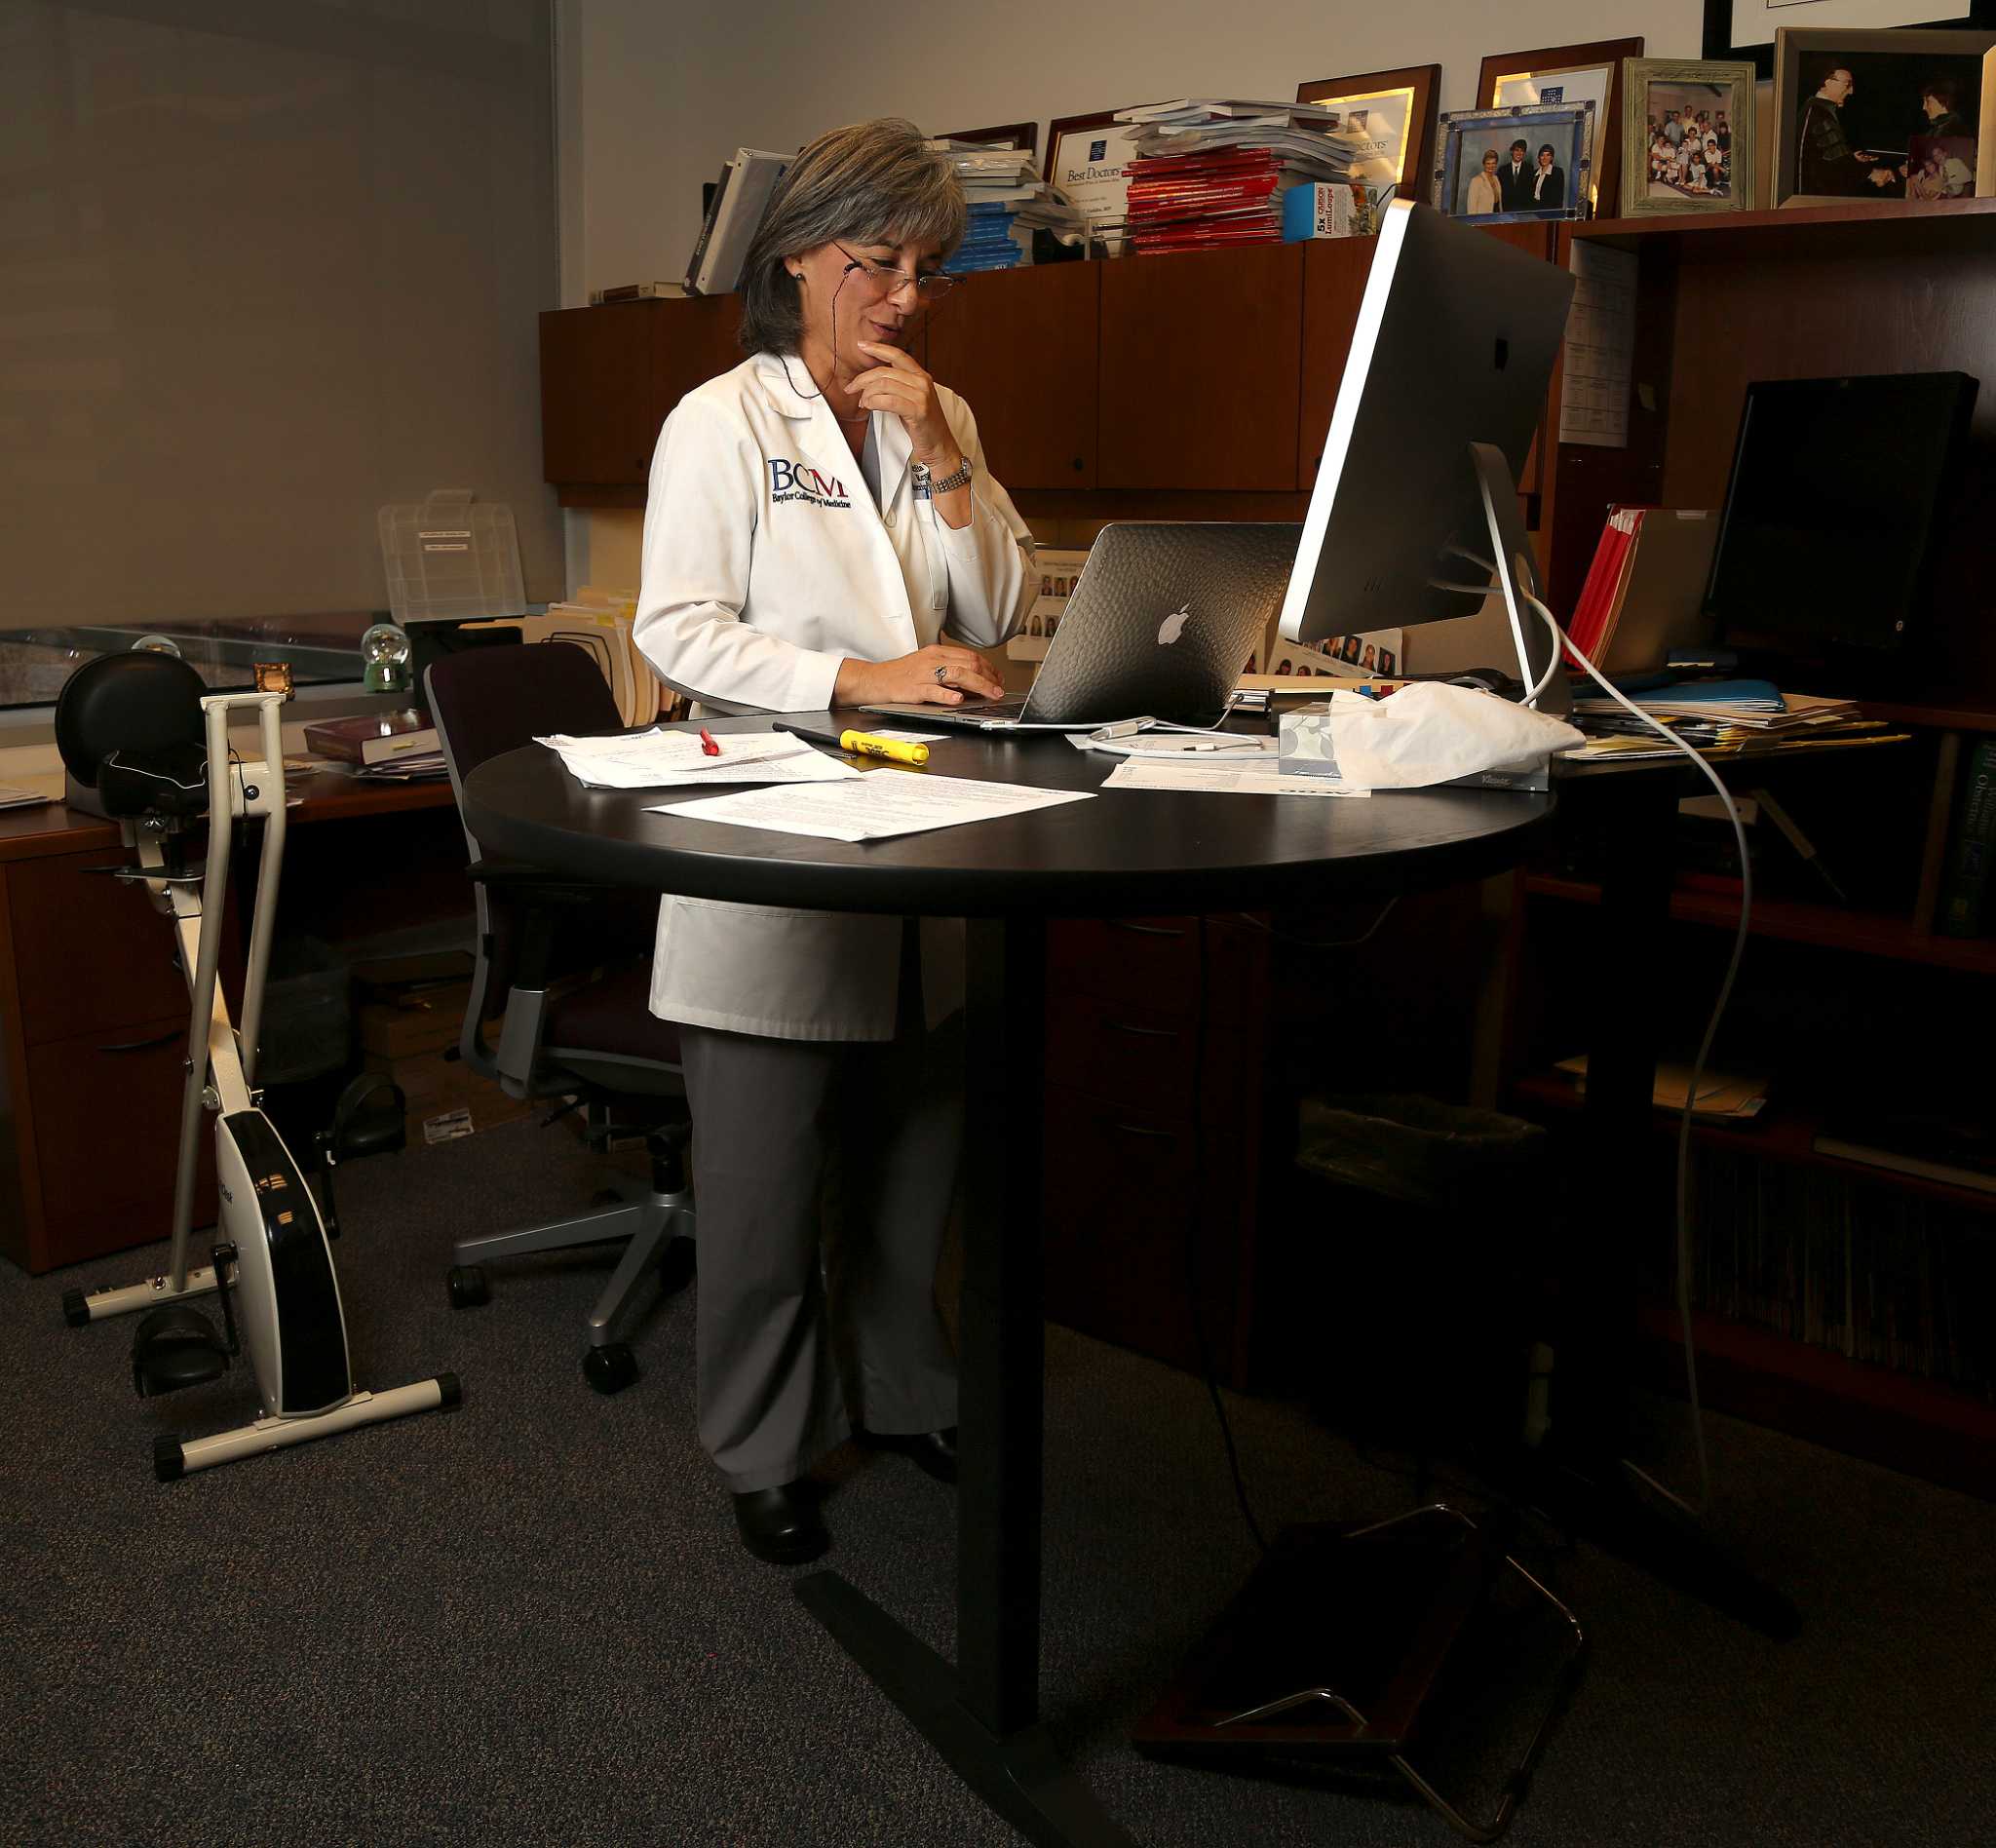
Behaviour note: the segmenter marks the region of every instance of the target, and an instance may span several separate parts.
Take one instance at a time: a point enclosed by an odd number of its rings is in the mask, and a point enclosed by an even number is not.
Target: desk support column
[[[962,1193],[965,1264],[960,1324],[957,1664],[949,1665],[833,1571],[815,1572],[796,1581],[796,1595],[975,1793],[1038,1848],[1135,1848],[1065,1763],[1038,1717],[1044,1371],[1041,1230],[1045,929],[1040,919],[968,923],[966,1136],[1003,1135],[1003,1159],[994,1174],[968,1166]]]
[[[976,1717],[995,1734],[1006,1735],[1036,1722],[1043,1498],[1042,1446],[1044,1350],[1041,1200],[1044,1060],[1045,930],[1038,920],[968,923],[966,1145],[1002,1129],[1004,1153],[996,1175],[972,1179],[962,1188],[965,1265],[962,1288],[959,1524],[958,1666],[962,1700]]]

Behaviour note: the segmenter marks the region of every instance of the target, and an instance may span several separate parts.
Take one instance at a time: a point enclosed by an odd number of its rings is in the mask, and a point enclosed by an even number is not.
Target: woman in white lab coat
[[[712,710],[803,712],[887,700],[950,705],[1002,690],[973,647],[1004,641],[1032,601],[1032,541],[1004,491],[985,470],[971,411],[904,350],[918,317],[951,286],[937,267],[963,235],[966,209],[953,167],[903,121],[834,130],[802,151],[781,179],[744,266],[743,365],[688,394],[664,425],[651,468],[635,630],[638,645],[665,680]],[[954,1481],[955,1369],[935,1304],[934,1275],[961,1140],[961,926],[668,898],[663,902],[650,1000],[654,1014],[680,1023],[690,1105],[700,1251],[697,1337],[700,1437],[729,1484],[744,1543],[759,1558],[787,1563],[814,1557],[828,1541],[802,1477],[817,1458],[854,1432]],[[822,1196],[833,1207],[824,1276],[819,1257]]]

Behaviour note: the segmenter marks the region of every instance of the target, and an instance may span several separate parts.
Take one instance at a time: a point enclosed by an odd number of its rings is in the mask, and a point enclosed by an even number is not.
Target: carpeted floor
[[[528,1261],[498,1277],[488,1308],[453,1314],[441,1281],[454,1234],[573,1209],[603,1174],[566,1134],[519,1125],[343,1171],[340,1264],[358,1372],[373,1387],[456,1369],[466,1405],[157,1486],[149,1471],[152,1435],[218,1430],[247,1416],[239,1382],[142,1404],[131,1396],[127,1327],[64,1328],[60,1290],[136,1280],[165,1248],[35,1281],[0,1262],[4,1591],[0,1591],[0,1837],[10,1842],[994,1844],[1016,1839],[956,1782],[789,1596],[789,1575],[748,1559],[692,1432],[691,1298],[664,1302],[633,1333],[645,1376],[612,1401],[582,1383],[580,1324],[609,1262],[601,1253]],[[1996,1508],[1730,1421],[1713,1419],[1717,1531],[1803,1607],[1802,1639],[1775,1645],[1594,1549],[1543,1542],[1528,1558],[1589,1626],[1593,1659],[1511,1838],[1547,1848],[1966,1843],[1989,1839],[1996,1793]],[[1158,1765],[1132,1752],[1126,1736],[1253,1562],[1203,1386],[1182,1375],[1056,1328],[1049,1348],[1044,1707],[1101,1801],[1151,1844],[1443,1844],[1455,1838],[1419,1806]],[[835,1566],[939,1647],[951,1644],[953,1497],[902,1460],[841,1452],[826,1464]],[[1408,1485],[1279,1403],[1232,1402],[1245,1471],[1265,1523],[1386,1514],[1406,1505]]]

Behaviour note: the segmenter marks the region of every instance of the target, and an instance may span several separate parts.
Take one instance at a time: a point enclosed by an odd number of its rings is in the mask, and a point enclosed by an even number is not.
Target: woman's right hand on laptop
[[[999,699],[1005,691],[980,655],[961,645],[939,642],[886,662],[865,662],[848,657],[841,665],[834,685],[833,704],[840,707],[878,704],[932,704],[949,706],[961,704],[965,699]]]

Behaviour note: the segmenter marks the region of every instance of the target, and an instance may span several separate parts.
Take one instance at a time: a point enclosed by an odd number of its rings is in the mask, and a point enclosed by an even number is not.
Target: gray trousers
[[[935,1274],[960,1153],[962,1118],[962,1016],[924,1033],[919,1007],[902,1005],[900,1035],[894,1043],[787,1041],[681,1024],[682,1061],[693,1123],[692,1162],[698,1213],[697,1358],[699,1438],[736,1493],[790,1482],[849,1435],[855,1421],[882,1434],[911,1434],[956,1424],[956,1365],[935,1302]]]

